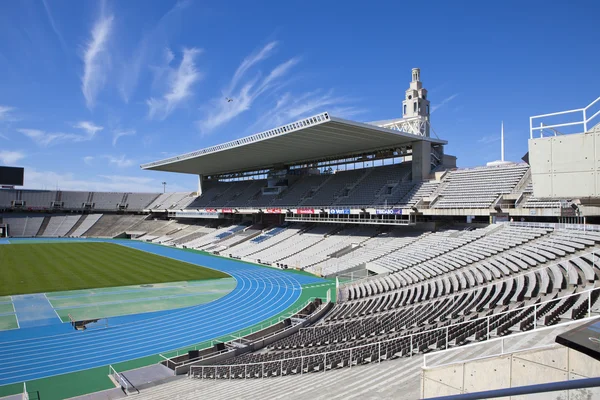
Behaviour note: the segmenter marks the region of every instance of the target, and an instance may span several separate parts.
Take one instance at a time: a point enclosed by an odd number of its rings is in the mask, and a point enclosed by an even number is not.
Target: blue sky
[[[440,137],[450,142],[446,153],[457,155],[459,166],[475,166],[499,158],[499,122],[505,122],[507,159],[518,160],[526,152],[530,115],[583,107],[600,95],[597,17],[600,5],[597,1],[554,2],[550,1],[467,2],[463,1],[396,2],[166,1],[119,1],[26,0],[0,2],[0,164],[26,166],[26,187],[53,189],[160,191],[165,180],[168,190],[195,190],[196,177],[139,170],[140,164],[241,137],[324,111],[352,120],[369,121],[401,117],[401,103],[413,67],[419,67],[432,104],[432,126]]]

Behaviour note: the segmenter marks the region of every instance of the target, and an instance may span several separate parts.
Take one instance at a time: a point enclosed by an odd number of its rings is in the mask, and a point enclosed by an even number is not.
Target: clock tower
[[[423,88],[422,83],[420,80],[420,68],[412,68],[412,80],[408,89],[405,94],[405,98],[403,102],[403,119],[420,116],[425,118],[429,123],[430,117],[430,104],[427,98],[427,90]]]

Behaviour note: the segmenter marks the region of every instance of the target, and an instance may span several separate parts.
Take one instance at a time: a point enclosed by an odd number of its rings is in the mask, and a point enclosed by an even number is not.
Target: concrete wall
[[[412,143],[412,177],[413,181],[418,181],[427,180],[431,171],[431,142],[425,141],[420,141]]]
[[[600,377],[600,362],[584,354],[560,345],[545,349],[518,352],[507,355],[431,368],[422,370],[421,381],[421,392],[422,398],[468,393],[505,388],[595,377]],[[569,392],[565,391],[523,396],[512,396],[510,400],[567,399],[600,399],[600,388],[573,390]],[[501,399],[510,399],[506,397]]]
[[[557,197],[562,198],[595,197],[600,196],[600,132],[594,133],[576,134],[534,139],[529,139],[529,159],[532,173],[534,193],[535,197]]]

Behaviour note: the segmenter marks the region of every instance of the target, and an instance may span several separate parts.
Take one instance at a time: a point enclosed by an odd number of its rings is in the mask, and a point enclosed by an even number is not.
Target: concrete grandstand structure
[[[404,97],[402,118],[370,123],[349,121],[324,113],[234,141],[143,165],[143,169],[198,175],[198,190],[175,193],[117,193],[0,189],[0,225],[7,225],[9,237],[128,237],[165,246],[201,250],[223,257],[285,269],[297,269],[338,282],[335,299],[314,299],[286,320],[214,348],[163,359],[161,366],[167,384],[148,389],[146,398],[161,398],[165,390],[193,398],[200,390],[222,399],[243,391],[238,380],[278,377],[296,392],[302,392],[291,379],[311,384],[306,374],[339,370],[331,375],[356,379],[349,370],[358,365],[370,365],[367,377],[385,373],[381,366],[418,378],[423,355],[531,331],[530,341],[548,340],[548,336],[534,331],[541,328],[554,335],[572,323],[600,316],[600,289],[596,288],[600,273],[600,203],[592,196],[581,198],[566,196],[536,197],[536,193],[552,193],[540,186],[537,167],[524,162],[500,162],[474,168],[456,168],[456,158],[444,152],[446,141],[436,137],[431,125],[428,95],[421,82],[419,69],[413,69],[411,84]],[[417,378],[403,381],[401,389],[414,398],[423,390]],[[320,378],[320,390],[333,390],[335,382]],[[597,135],[588,117],[586,124],[586,134]],[[210,387],[200,380],[220,380]],[[191,378],[184,381],[176,376],[184,374]]]

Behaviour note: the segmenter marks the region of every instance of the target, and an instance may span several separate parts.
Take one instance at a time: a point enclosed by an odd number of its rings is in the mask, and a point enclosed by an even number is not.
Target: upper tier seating
[[[94,210],[111,211],[117,211],[121,205],[124,205],[124,201],[125,193],[107,192],[95,192],[93,195]]]
[[[562,206],[560,200],[550,199],[536,198],[532,196],[527,198],[525,202],[522,206],[524,208],[561,208]]]
[[[398,184],[402,181],[410,178],[412,163],[402,163],[404,164],[391,165],[365,169],[366,173],[362,180],[357,185],[355,181],[350,183],[351,191],[350,189],[347,195],[343,195],[333,204],[342,205],[367,206],[373,204],[385,204],[387,199],[387,204],[394,204],[403,195],[398,195],[397,199],[390,198]]]
[[[301,203],[304,198],[311,195],[315,190],[325,183],[328,179],[332,178],[332,175],[306,175],[301,177],[290,185],[287,189],[273,199],[271,205],[274,207],[294,207]]]
[[[422,181],[424,182],[419,182],[412,187],[409,192],[404,195],[395,205],[405,208],[409,208],[415,205],[419,201],[424,198],[429,197],[438,189],[439,182],[433,181]]]
[[[21,193],[21,200],[24,201],[26,209],[50,209],[52,206],[52,202],[56,201],[57,193],[56,191],[29,190],[22,190]]]
[[[300,204],[303,206],[328,206],[336,203],[337,198],[338,199],[358,181],[365,177],[370,171],[370,169],[359,169],[348,171],[340,172],[333,174],[326,184],[321,186],[317,191],[303,200]]]
[[[8,190],[4,190],[0,189],[0,209],[10,208],[13,200],[16,200],[16,191]]]
[[[151,201],[144,205],[143,209],[156,210],[160,210],[171,209],[176,210],[183,209],[189,206],[190,203],[196,199],[191,192],[174,192],[172,193],[164,193],[157,196]]]
[[[141,211],[145,209],[148,205],[158,197],[158,194],[154,193],[126,193],[126,205],[128,211]]]
[[[516,164],[512,165],[488,167],[482,167],[470,169],[461,169],[449,172],[442,183],[442,188],[439,194],[439,200],[434,204],[434,208],[489,208],[498,197],[501,194],[511,193],[529,168],[527,164]]]
[[[87,203],[90,197],[90,192],[78,191],[61,191],[58,196],[63,204],[63,209],[69,209],[80,210],[84,208],[84,204]]]
[[[66,210],[83,210],[86,204],[94,204],[94,209],[101,211],[116,211],[120,205],[130,211],[141,211],[146,209],[147,205],[155,199],[159,195],[155,193],[90,192],[87,191],[59,191],[0,189],[0,208],[12,208],[12,201],[22,201],[24,205],[23,209],[42,210],[58,209],[57,204],[62,204],[62,208]],[[180,201],[182,209],[188,204]],[[191,193],[185,193],[184,196],[189,196]],[[169,192],[168,196],[175,195]],[[188,202],[194,198],[190,197]]]

